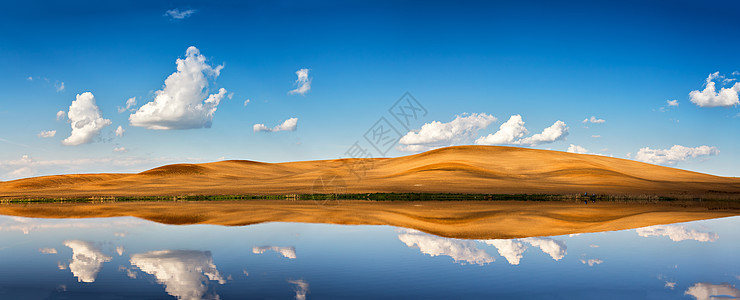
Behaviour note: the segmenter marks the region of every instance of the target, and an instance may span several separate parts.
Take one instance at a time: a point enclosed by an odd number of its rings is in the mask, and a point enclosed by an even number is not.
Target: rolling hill
[[[397,192],[444,193],[521,194],[576,194],[589,193],[619,195],[651,195],[693,197],[714,197],[726,199],[740,199],[740,178],[716,176],[622,159],[601,156],[522,148],[493,146],[454,146],[398,158],[345,159],[275,163],[235,160],[198,164],[176,164],[163,166],[135,174],[90,174],[46,176],[22,179],[0,183],[0,197],[48,197],[199,195],[257,195]]]

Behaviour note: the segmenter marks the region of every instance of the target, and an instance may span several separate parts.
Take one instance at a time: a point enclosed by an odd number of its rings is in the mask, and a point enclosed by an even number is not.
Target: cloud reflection
[[[0,216],[0,231],[19,231],[25,234],[28,234],[33,231],[56,229],[88,229],[111,228],[133,227],[142,225],[148,222],[140,220],[131,217],[103,218],[99,219],[84,219],[86,220],[74,219],[57,220],[49,219],[41,219],[18,217],[12,217]]]
[[[740,291],[732,285],[728,283],[718,284],[720,285],[708,283],[701,282],[703,283],[696,283],[685,291],[684,295],[689,295],[694,297],[698,300],[707,300],[719,298],[736,298],[740,297]]]
[[[660,236],[666,236],[675,242],[687,240],[693,240],[701,242],[715,242],[718,238],[718,234],[711,232],[701,232],[693,229],[689,230],[684,226],[678,225],[656,225],[637,229],[636,231],[640,237]]]
[[[451,239],[426,234],[416,230],[405,229],[397,237],[410,248],[417,248],[423,253],[432,256],[448,256],[452,258],[457,262],[463,262],[473,264],[484,265],[496,260],[483,250],[477,248],[474,241]]]
[[[99,248],[95,247],[91,242],[76,240],[69,240],[64,242],[64,245],[72,249],[73,253],[72,259],[68,267],[75,277],[77,277],[79,282],[91,283],[95,281],[97,275],[101,268],[103,263],[109,261],[113,258],[106,255],[101,252]]]
[[[137,267],[142,271],[149,274],[154,275],[158,282],[164,285],[167,293],[180,299],[202,299],[207,290],[207,285],[208,280],[217,281],[220,285],[227,282],[215,267],[210,251],[176,250],[162,250],[132,255],[130,261],[132,265]]]
[[[567,247],[563,240],[557,240],[550,238],[526,238],[521,241],[531,244],[531,246],[540,248],[543,252],[551,256],[555,260],[557,261],[563,258],[567,253]]]
[[[261,254],[269,250],[274,251],[280,254],[284,257],[291,259],[295,259],[297,257],[296,253],[295,248],[291,246],[289,247],[267,246],[262,246],[260,247],[253,247],[252,252],[255,254]]]
[[[296,294],[295,299],[298,300],[305,300],[308,292],[309,292],[309,285],[305,280],[301,279],[299,280],[289,280],[288,282],[297,286],[295,288]]]
[[[524,252],[528,247],[518,240],[496,239],[490,240],[484,240],[480,241],[497,248],[499,254],[507,260],[509,264],[513,265],[517,265],[519,264]]]

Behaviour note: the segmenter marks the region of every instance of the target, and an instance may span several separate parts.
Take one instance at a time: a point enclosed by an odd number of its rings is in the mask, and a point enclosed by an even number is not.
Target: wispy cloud
[[[193,14],[198,10],[193,9],[181,10],[178,8],[174,8],[176,9],[167,10],[164,15],[169,17],[172,19],[184,19],[191,16]]]
[[[309,78],[308,75],[309,69],[304,69],[296,71],[297,78],[294,84],[296,88],[288,92],[290,95],[296,94],[305,95],[311,88],[312,78]]]
[[[603,119],[599,119],[594,116],[589,117],[591,118],[587,118],[582,121],[582,123],[588,123],[601,124],[607,122]]]
[[[49,131],[42,131],[38,134],[36,135],[40,138],[50,138],[55,136],[56,134],[56,130],[51,130]]]

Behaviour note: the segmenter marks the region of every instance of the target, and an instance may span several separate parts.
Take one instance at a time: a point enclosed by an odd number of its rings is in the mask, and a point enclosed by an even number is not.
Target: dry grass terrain
[[[164,166],[136,174],[92,174],[48,176],[0,182],[0,197],[44,197],[49,198],[105,196],[212,195],[236,195],[240,194],[263,195],[329,193],[413,192],[436,193],[529,194],[578,194],[584,192],[615,195],[658,195],[689,199],[695,197],[740,200],[740,178],[721,177],[615,158],[562,152],[511,147],[483,146],[456,146],[403,157],[361,160],[345,159],[280,163],[267,163],[235,160],[201,164],[178,164]]]
[[[349,201],[327,202],[276,200],[254,200],[250,201],[204,202],[122,202],[92,203],[36,203],[0,205],[0,214],[42,218],[75,218],[132,216],[168,224],[213,224],[233,226],[270,222],[293,222],[349,224],[388,225],[411,228],[446,237],[483,239],[543,236],[628,229],[653,225],[740,215],[740,204],[736,202],[692,204],[688,206],[681,202],[631,203],[534,202],[512,201],[426,201],[420,202],[408,201],[388,202],[366,201]]]

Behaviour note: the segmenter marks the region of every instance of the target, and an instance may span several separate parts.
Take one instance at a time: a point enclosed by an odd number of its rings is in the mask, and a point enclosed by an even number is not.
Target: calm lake
[[[735,217],[610,232],[502,240],[465,240],[440,237],[413,230],[388,226],[356,226],[290,223],[270,223],[239,227],[207,225],[165,225],[130,217],[87,219],[40,219],[0,216],[0,299],[382,299],[386,298],[426,299],[709,299],[713,296],[740,297],[740,217]]]

